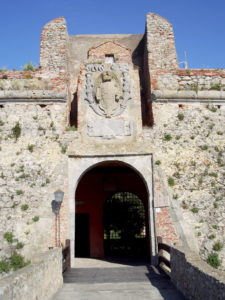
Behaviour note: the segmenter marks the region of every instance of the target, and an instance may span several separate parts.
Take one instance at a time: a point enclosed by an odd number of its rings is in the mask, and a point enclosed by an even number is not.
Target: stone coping
[[[38,255],[33,259],[31,264],[21,269],[16,271],[0,280],[0,300],[7,300],[11,299],[18,300],[32,300],[41,299],[50,300],[52,297],[63,284],[62,271],[62,248],[55,248],[44,253]]]
[[[61,91],[43,90],[34,90],[24,91],[10,90],[0,91],[0,103],[10,103],[14,102],[31,103],[40,103],[38,102],[45,103],[64,103],[67,101],[67,97],[66,93]]]
[[[142,142],[134,142],[130,141],[126,143],[121,143],[121,141],[119,140],[113,140],[116,144],[112,144],[112,140],[110,140],[109,143],[94,143],[90,141],[90,143],[86,142],[80,144],[78,140],[76,140],[70,146],[66,154],[70,157],[84,157],[111,156],[136,156],[151,155],[152,153],[152,149],[149,144],[150,143]],[[145,150],[148,149],[148,151]]]
[[[174,257],[178,256],[185,261],[194,267],[201,272],[206,274],[225,284],[225,272],[222,271],[214,268],[212,267],[203,260],[200,257],[197,252],[192,251],[188,251],[187,248],[186,248],[182,246],[175,246],[177,247],[172,246],[171,249],[171,255],[176,256]]]
[[[153,102],[201,102],[205,103],[212,102],[225,103],[225,91],[206,90],[200,91],[186,90],[182,91],[172,90],[156,90],[152,92],[152,98]]]
[[[225,275],[222,271],[215,269],[210,266],[205,262],[193,251],[189,251],[183,247],[171,247],[171,280],[177,289],[181,291],[183,295],[187,297],[187,299],[204,300],[225,300]]]

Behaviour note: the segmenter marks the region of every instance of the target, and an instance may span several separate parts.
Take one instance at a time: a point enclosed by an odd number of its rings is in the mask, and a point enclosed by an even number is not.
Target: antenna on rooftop
[[[179,64],[183,64],[184,65],[184,69],[188,69],[188,67],[187,54],[185,50],[184,54],[185,60],[179,63]]]

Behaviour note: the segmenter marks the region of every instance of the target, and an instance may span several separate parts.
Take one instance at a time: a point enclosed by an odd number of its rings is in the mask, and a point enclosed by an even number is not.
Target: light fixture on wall
[[[55,215],[55,245],[56,247],[60,247],[60,214],[59,214],[61,206],[64,196],[64,192],[60,190],[58,190],[54,192],[54,200],[52,202],[52,209]]]

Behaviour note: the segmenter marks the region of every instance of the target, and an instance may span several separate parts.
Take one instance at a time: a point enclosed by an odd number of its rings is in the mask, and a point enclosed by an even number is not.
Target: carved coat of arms
[[[103,113],[106,117],[110,117],[114,115],[117,110],[118,110],[120,101],[123,99],[122,92],[119,80],[118,79],[114,73],[108,71],[104,71],[106,72],[101,73],[99,77],[97,78],[95,86],[95,95],[97,104],[99,108]]]
[[[130,86],[128,77],[128,69],[123,67],[121,71],[121,66],[117,66],[116,71],[114,70],[116,66],[112,67],[111,65],[111,70],[104,70],[104,65],[92,65],[87,68],[86,79],[86,95],[85,99],[89,102],[90,107],[98,114],[107,117],[105,118],[110,118],[114,116],[120,115],[126,107],[126,102],[131,99],[130,92]],[[92,75],[95,74],[95,76]]]

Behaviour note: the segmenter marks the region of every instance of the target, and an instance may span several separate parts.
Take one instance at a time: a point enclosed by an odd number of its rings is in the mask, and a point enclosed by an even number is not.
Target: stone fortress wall
[[[180,70],[178,66],[172,26],[166,19],[154,14],[147,14],[146,35],[68,36],[64,18],[58,18],[45,25],[42,32],[40,68],[34,72],[7,71],[0,73],[0,126],[1,134],[0,163],[1,211],[0,231],[1,257],[8,253],[8,244],[3,238],[4,232],[13,232],[14,236],[25,245],[21,252],[31,258],[38,252],[54,246],[54,215],[51,209],[51,203],[54,191],[60,187],[65,193],[61,214],[61,238],[62,244],[69,236],[68,203],[68,154],[71,149],[79,151],[89,145],[91,137],[81,146],[84,140],[81,136],[82,121],[76,114],[77,97],[79,101],[88,48],[113,40],[131,51],[131,58],[134,65],[132,83],[136,88],[136,99],[142,103],[142,112],[136,112],[140,130],[135,138],[138,143],[142,144],[146,151],[153,154],[156,236],[162,236],[165,242],[175,243],[179,238],[182,243],[199,252],[204,260],[213,250],[214,244],[219,241],[224,244],[225,238],[224,221],[225,211],[224,162],[225,164],[223,139],[225,110],[224,103],[225,70]],[[101,145],[106,145],[110,150],[115,144],[126,150],[130,141],[124,142],[116,139],[94,141],[92,146],[102,153],[107,154]],[[218,253],[224,270],[225,248]],[[22,129],[20,135],[16,137],[15,127]],[[141,126],[140,121],[140,113],[144,124],[153,126]]]

